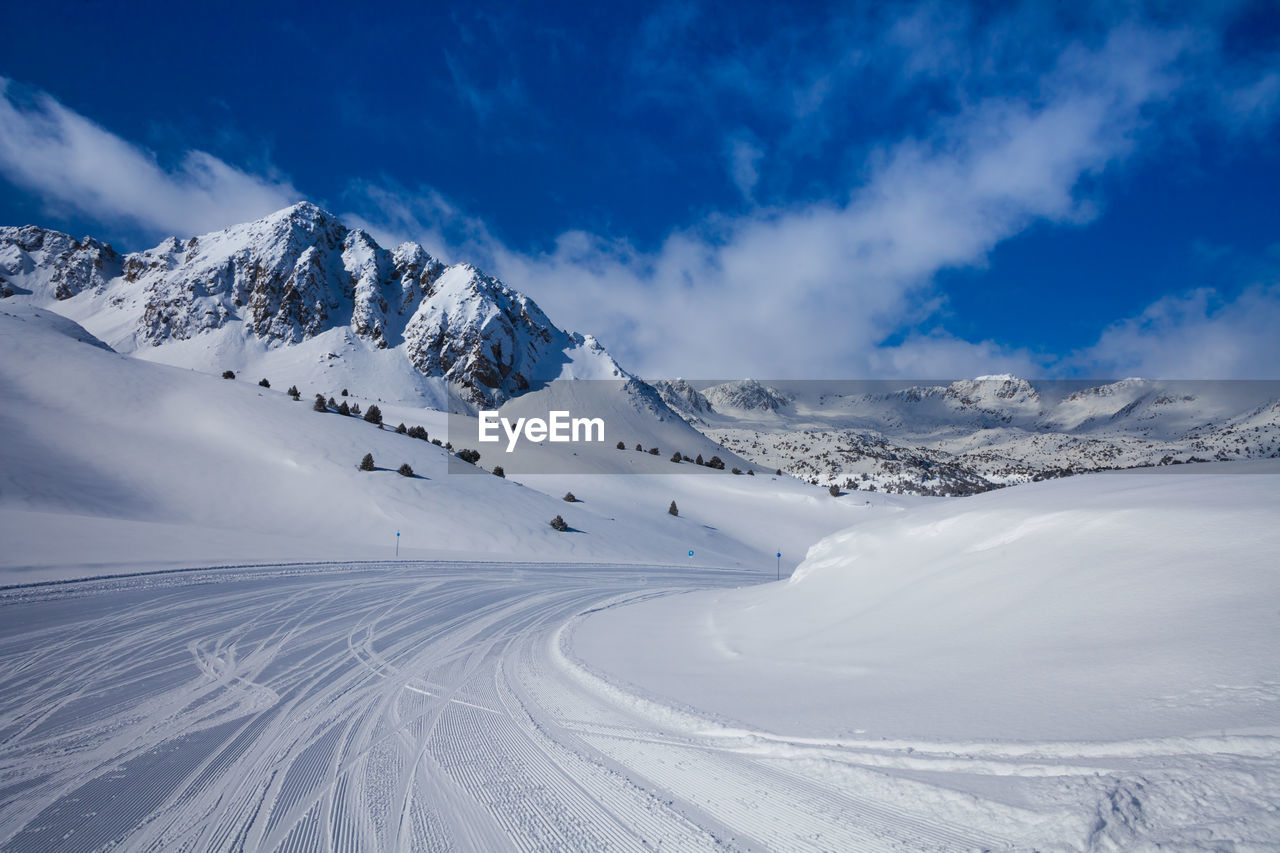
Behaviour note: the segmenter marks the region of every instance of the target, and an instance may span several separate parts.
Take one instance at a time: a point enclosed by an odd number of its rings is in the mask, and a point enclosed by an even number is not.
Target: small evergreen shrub
[[[374,471],[375,469],[374,459],[371,453],[366,453],[359,466],[359,469],[363,471]]]
[[[678,516],[679,512],[675,501],[673,500],[670,504],[668,509],[668,513],[672,516]]]
[[[236,374],[232,370],[227,370],[222,373],[222,379],[229,379],[233,380],[236,378]]]
[[[725,464],[718,456],[714,456],[706,463],[707,467],[719,470],[724,470]]]
[[[267,378],[262,378],[258,384],[260,387],[269,388],[271,387],[270,383]]]
[[[290,396],[296,401],[300,399],[300,392],[296,385],[292,385],[286,393]]]
[[[839,487],[835,484],[830,484],[828,491],[831,497],[839,497],[841,493]]]
[[[505,478],[505,472],[502,466],[494,466],[492,473],[496,476],[501,478]]]
[[[675,452],[671,457],[670,461],[674,463],[681,463],[681,455],[679,452]]]
[[[398,434],[402,434],[402,435],[407,433],[407,429],[405,423],[400,423],[397,427],[395,431]]]
[[[365,412],[363,419],[368,422],[381,425],[383,420],[381,411],[375,403]]]
[[[567,492],[563,499],[566,502],[572,503],[577,502],[576,496],[571,492]]]
[[[549,523],[552,528],[558,531],[563,532],[567,531],[570,527],[568,525],[560,515],[555,516]]]
[[[620,441],[619,441],[616,446],[618,450],[625,450],[625,446],[624,442]],[[235,377],[230,377],[233,378]]]
[[[473,465],[477,463],[481,457],[481,454],[477,451],[473,449],[465,449],[465,448],[458,451],[456,455],[460,459]]]
[[[399,474],[405,477],[414,477],[414,471],[408,463],[404,463],[396,470]]]
[[[322,394],[317,394],[313,406],[314,411],[321,412],[327,412],[328,407],[324,397]]]

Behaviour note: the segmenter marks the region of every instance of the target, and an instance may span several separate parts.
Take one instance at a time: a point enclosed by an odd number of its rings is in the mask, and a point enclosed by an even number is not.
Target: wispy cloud
[[[754,192],[759,179],[759,166],[765,152],[758,141],[749,132],[730,137],[726,145],[726,155],[729,172],[734,184],[745,201],[754,203]]]
[[[50,210],[79,212],[107,223],[129,222],[152,234],[194,234],[215,230],[236,222],[251,220],[300,200],[302,196],[283,175],[255,174],[239,169],[204,151],[188,150],[171,169],[162,167],[153,153],[125,140],[71,110],[46,93],[39,92],[29,99],[20,99],[13,81],[0,77],[0,175],[38,196]]]
[[[1246,379],[1280,379],[1280,285],[1257,284],[1247,288],[1233,299],[1212,288],[1201,288],[1160,298],[1137,316],[1108,326],[1096,344],[1076,354],[1069,362],[1081,371],[1098,375],[1201,379],[1233,378]]]
[[[942,269],[983,263],[991,248],[1038,221],[1080,222],[1092,215],[1090,199],[1080,191],[1081,180],[1126,158],[1146,106],[1165,97],[1175,84],[1165,70],[1178,52],[1177,40],[1121,30],[1095,50],[1070,50],[1041,82],[1040,101],[988,97],[941,121],[926,134],[883,147],[871,157],[866,180],[850,189],[843,201],[759,208],[739,218],[712,217],[694,226],[674,231],[657,250],[643,253],[624,241],[583,232],[564,233],[548,252],[514,251],[475,226],[463,229],[468,251],[488,259],[495,272],[532,295],[563,323],[595,332],[627,363],[648,374],[797,375],[919,373],[930,367],[1001,360],[1027,366],[1030,355],[1003,351],[996,342],[967,343],[929,325],[937,298],[932,277]],[[423,230],[438,235],[451,212],[437,204],[417,211]],[[744,169],[736,176],[741,187],[753,187],[756,177]],[[745,164],[755,167],[756,153],[743,148]],[[890,348],[883,343],[894,334],[904,339]],[[415,227],[401,215],[406,233]]]

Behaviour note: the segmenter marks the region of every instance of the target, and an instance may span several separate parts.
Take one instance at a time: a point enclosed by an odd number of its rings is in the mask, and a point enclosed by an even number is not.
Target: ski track
[[[1268,737],[1128,744],[956,744],[825,740],[743,730],[636,695],[581,666],[572,654],[573,624],[586,613],[655,595],[756,581],[751,574],[664,567],[401,564],[228,567],[0,590],[0,847],[9,850],[382,850],[929,850],[1122,847],[1181,806],[1169,790],[1205,797],[1193,781],[1207,772],[1234,772],[1238,799],[1275,788],[1277,743]],[[974,776],[1027,785],[1016,804],[975,795],[953,781]],[[1208,817],[1199,830],[1211,837],[1230,821]]]

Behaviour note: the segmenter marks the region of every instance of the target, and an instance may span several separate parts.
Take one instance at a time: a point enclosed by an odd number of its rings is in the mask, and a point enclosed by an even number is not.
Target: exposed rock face
[[[785,408],[791,404],[791,398],[781,391],[751,379],[720,384],[705,390],[702,395],[710,404],[718,410],[730,409],[744,411],[777,411]]]
[[[45,300],[62,301],[73,297],[87,290],[102,290],[110,279],[120,274],[122,258],[110,245],[87,237],[80,241],[62,233],[31,226],[18,227],[0,227],[0,298],[23,294],[31,294]]]

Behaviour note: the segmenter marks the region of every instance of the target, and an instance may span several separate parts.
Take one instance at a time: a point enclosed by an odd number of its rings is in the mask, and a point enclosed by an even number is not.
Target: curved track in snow
[[[184,572],[10,590],[0,596],[0,847],[9,850],[94,850],[116,845],[132,850],[590,849],[991,849],[1018,845],[997,831],[1003,815],[997,802],[968,802],[968,820],[947,820],[958,804],[942,794],[932,808],[924,792],[940,788],[869,771],[874,749],[842,764],[839,745],[778,743],[724,729],[700,731],[700,720],[633,696],[571,662],[571,637],[575,616],[646,596],[759,580],[747,574],[676,568],[402,564],[275,567]],[[854,778],[832,776],[833,762]]]

